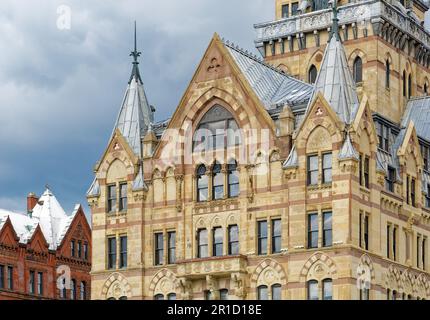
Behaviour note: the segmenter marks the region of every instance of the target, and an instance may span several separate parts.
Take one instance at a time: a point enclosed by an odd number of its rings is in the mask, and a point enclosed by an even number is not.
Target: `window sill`
[[[332,188],[332,182],[330,183],[321,184],[313,185],[308,185],[307,187],[308,191],[312,191],[319,190],[329,189]]]

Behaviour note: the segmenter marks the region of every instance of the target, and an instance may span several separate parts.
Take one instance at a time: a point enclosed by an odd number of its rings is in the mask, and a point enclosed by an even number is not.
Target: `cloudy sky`
[[[149,100],[157,109],[156,120],[162,120],[170,117],[177,105],[214,32],[248,49],[253,49],[254,23],[271,20],[274,16],[274,0],[180,0],[69,0],[2,0],[2,9],[0,13],[0,111],[0,208],[24,212],[26,208],[26,196],[29,192],[42,193],[45,185],[49,184],[66,211],[70,213],[75,203],[82,203],[87,213],[89,212],[85,199],[85,193],[93,178],[93,167],[107,145],[121,102],[131,70],[129,54],[133,45],[133,21],[137,19],[139,48],[143,52],[141,71]],[[63,8],[70,9],[70,29],[67,12]]]

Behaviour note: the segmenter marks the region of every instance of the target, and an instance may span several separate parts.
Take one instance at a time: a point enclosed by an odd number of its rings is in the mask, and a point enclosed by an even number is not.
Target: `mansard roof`
[[[430,142],[430,96],[423,97],[410,99],[407,105],[404,115],[402,119],[401,127],[401,131],[405,131],[410,121],[413,121],[417,134],[417,136]]]
[[[270,65],[264,62],[255,56],[241,49],[228,41],[223,41],[226,47],[248,82],[258,97],[264,105],[266,109],[270,110],[275,108],[280,105],[287,105],[291,106],[305,104],[308,102],[312,93],[313,86],[292,77],[286,74],[281,70]]]
[[[40,198],[37,205],[34,208],[31,215],[8,211],[4,210],[0,210],[0,231],[9,217],[16,233],[19,238],[19,242],[27,245],[39,225],[47,242],[50,250],[56,250],[67,232],[73,219],[76,215],[80,207],[78,204],[71,215],[67,215],[51,191],[47,189]]]

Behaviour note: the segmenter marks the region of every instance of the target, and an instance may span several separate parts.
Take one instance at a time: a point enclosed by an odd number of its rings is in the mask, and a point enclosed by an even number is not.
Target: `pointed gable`
[[[19,238],[14,229],[11,221],[9,216],[8,216],[4,219],[0,219],[0,243],[4,245],[15,246],[19,245]]]
[[[333,32],[327,45],[319,72],[315,83],[314,94],[321,92],[326,100],[341,120],[346,124],[350,124],[355,117],[359,104],[355,83],[348,66],[346,55],[337,30],[337,9],[334,5],[333,12]]]
[[[40,225],[37,225],[31,237],[28,241],[28,245],[27,248],[33,250],[37,252],[46,252],[48,251],[50,246],[45,237]]]

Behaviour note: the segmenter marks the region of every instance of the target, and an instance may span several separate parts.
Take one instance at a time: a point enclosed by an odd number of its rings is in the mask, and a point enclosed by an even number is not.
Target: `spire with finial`
[[[332,10],[333,14],[332,25],[332,31],[331,29],[330,40],[331,38],[331,37],[335,36],[337,40],[340,40],[339,31],[339,21],[338,17],[337,0],[332,0]]]
[[[136,78],[136,81],[140,81],[141,84],[142,82],[138,66],[139,64],[138,59],[141,55],[142,53],[137,50],[137,25],[135,20],[134,25],[134,51],[132,51],[129,55],[133,57],[133,66],[132,73],[129,82],[130,84],[134,77],[135,80]]]

